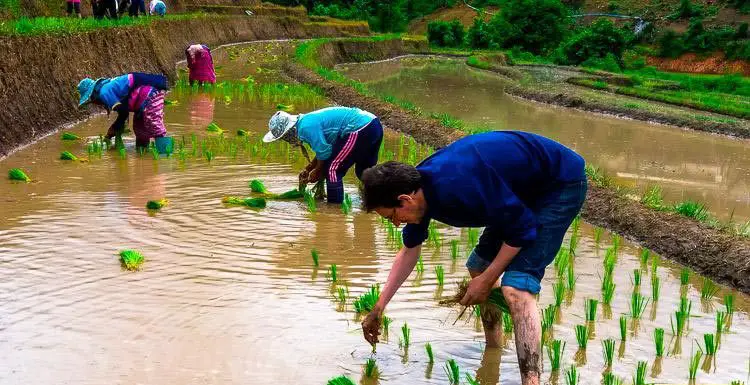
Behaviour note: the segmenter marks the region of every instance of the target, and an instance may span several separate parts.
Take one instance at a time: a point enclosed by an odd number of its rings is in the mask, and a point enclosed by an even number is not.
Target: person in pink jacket
[[[207,83],[215,83],[216,79],[212,56],[210,50],[206,45],[198,44],[193,44],[188,47],[185,52],[186,54],[187,66],[189,70],[189,81],[191,85],[196,81],[200,85]]]

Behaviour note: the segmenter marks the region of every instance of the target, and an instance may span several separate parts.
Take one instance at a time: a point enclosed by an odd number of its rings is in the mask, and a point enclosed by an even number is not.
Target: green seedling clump
[[[658,328],[654,329],[654,340],[656,352],[656,356],[658,357],[662,357],[664,352],[664,329],[662,328]]]
[[[304,198],[304,193],[300,192],[298,189],[294,189],[285,192],[281,194],[276,194],[271,196],[272,199],[285,200],[294,200]]]
[[[575,330],[577,343],[578,341],[579,348],[584,350],[587,348],[587,344],[589,335],[589,330],[587,326],[585,325],[576,325]]]
[[[555,306],[559,308],[562,304],[564,299],[565,293],[565,286],[562,281],[563,280],[559,280],[557,283],[553,283],[553,291],[555,302]]]
[[[342,376],[337,377],[330,379],[327,383],[327,385],[356,385],[352,380],[347,377],[342,375]]]
[[[313,194],[308,190],[304,192],[304,198],[308,208],[309,212],[313,213],[317,211],[315,198]]]
[[[416,271],[418,275],[419,275],[423,274],[424,270],[424,265],[423,260],[421,255],[419,255],[418,260],[416,266]]]
[[[715,334],[709,333],[704,335],[705,354],[708,356],[713,356],[716,354],[717,348],[717,342],[714,335]]]
[[[348,293],[348,289],[345,287],[337,287],[337,298],[338,302],[342,304],[342,305],[345,304],[347,297]]]
[[[14,168],[9,170],[8,175],[10,180],[14,180],[26,182],[30,182],[31,180],[26,174],[24,171],[18,168]]]
[[[428,359],[428,363],[433,364],[434,362],[434,356],[431,344],[428,341],[425,345],[426,355],[427,353]]]
[[[474,377],[469,373],[465,373],[465,377],[467,384],[472,385],[481,385],[481,383]]]
[[[542,341],[545,341],[552,337],[553,325],[555,320],[555,315],[557,308],[551,303],[548,307],[542,310],[542,317],[541,321],[542,325]]]
[[[312,249],[311,252],[311,256],[313,261],[313,265],[316,267],[320,266],[319,265],[319,253],[316,249]]]
[[[241,136],[244,137],[249,136],[249,133],[245,130],[239,129],[236,134],[237,136]]]
[[[401,344],[405,349],[409,347],[410,343],[410,330],[406,322],[404,324],[401,329],[402,331],[402,335]]]
[[[247,197],[249,198],[233,197],[225,197],[222,199],[222,203],[232,205],[241,205],[253,208],[266,208],[266,200],[263,198],[253,198]]]
[[[701,290],[701,298],[705,300],[712,298],[720,289],[717,284],[712,281],[708,278],[703,278]]]
[[[383,332],[386,336],[388,333],[389,329],[391,322],[392,324],[393,319],[389,317],[384,315],[383,317],[382,315],[382,324]]]
[[[162,208],[168,204],[170,202],[165,198],[161,198],[163,199],[155,200],[149,200],[146,205],[146,208],[150,210],[158,210]]]
[[[448,377],[450,385],[458,385],[460,380],[460,369],[458,365],[454,359],[451,359],[446,362],[444,369]]]
[[[134,271],[135,270],[139,270],[145,259],[141,253],[135,250],[128,249],[122,251],[119,253],[121,264],[128,270]]]
[[[328,274],[328,278],[332,281],[330,282],[336,283],[338,280],[337,264],[332,264],[329,268]]]
[[[649,299],[643,296],[639,293],[633,293],[631,297],[631,301],[630,305],[631,311],[631,317],[635,319],[640,319],[649,301]]]
[[[594,299],[589,299],[585,301],[585,305],[586,321],[591,322],[597,321],[596,320],[597,307],[598,305],[598,300]]]
[[[595,243],[598,247],[599,243],[600,245],[601,237],[603,234],[604,229],[598,226],[594,228],[594,239]]]
[[[659,300],[660,294],[660,279],[659,277],[654,275],[651,280],[652,290],[652,297],[655,302]]]
[[[493,322],[499,322],[502,318],[502,312],[511,313],[499,287],[492,289],[486,302],[481,305],[484,318],[488,321]],[[465,295],[468,289],[469,280],[465,280],[459,283],[457,293],[453,296],[447,299],[440,301],[441,305],[453,306],[459,303],[460,301]],[[463,316],[463,310],[459,315],[459,319],[462,314]]]
[[[366,361],[364,370],[366,378],[375,378],[377,375],[377,365],[375,359],[371,358],[370,358]]]
[[[689,378],[690,380],[694,380],[696,379],[697,369],[698,369],[703,352],[699,349],[694,355],[691,351],[691,355],[689,365]]]
[[[439,265],[435,266],[435,271],[436,277],[438,284],[438,286],[443,286],[444,282],[444,269],[442,265]]]
[[[633,384],[636,385],[646,385],[646,380],[647,362],[643,361],[639,361],[637,365],[636,375],[633,379]]]
[[[576,385],[578,384],[579,376],[577,370],[577,369],[574,365],[570,365],[572,366],[566,371],[566,375],[565,379],[566,381],[566,385]]]
[[[640,269],[634,269],[633,272],[633,283],[635,287],[639,287],[641,284],[642,277]]]
[[[377,284],[370,287],[371,288],[354,301],[354,308],[357,313],[362,314],[372,311],[379,298],[380,292],[380,286],[381,285]]]
[[[257,193],[268,194],[269,192],[262,181],[257,179],[254,179],[249,182],[249,186],[252,192]]]
[[[613,363],[614,352],[615,346],[615,340],[610,338],[602,341],[603,355],[606,368],[611,368]]]
[[[450,241],[451,249],[451,257],[454,261],[455,260],[458,258],[459,253],[458,240],[454,240],[456,239]]]
[[[605,280],[603,287],[603,301],[605,305],[610,305],[612,301],[615,291],[616,286],[611,279],[607,279],[609,280]]]
[[[728,294],[724,296],[724,298],[725,306],[727,315],[731,317],[734,313],[734,295],[732,294]]]
[[[627,331],[627,316],[624,315],[619,318],[619,323],[620,331],[621,341],[626,341]]]
[[[722,332],[726,330],[727,324],[727,315],[726,313],[721,311],[717,311],[716,316],[716,331],[717,335],[722,333]]]
[[[68,151],[63,151],[60,156],[60,160],[66,160],[75,161],[79,160],[79,158],[70,152]]]
[[[625,380],[621,377],[616,376],[613,372],[608,372],[604,374],[603,385],[623,385],[624,381]]]
[[[72,133],[68,132],[63,132],[61,136],[61,139],[65,141],[72,141],[79,140],[80,138],[80,137]]]
[[[207,126],[207,131],[209,132],[221,134],[224,130],[219,127],[214,121]]]
[[[512,318],[510,314],[503,311],[502,316],[502,324],[503,330],[505,334],[509,334],[513,333],[513,328],[514,326]]]
[[[681,270],[680,277],[681,285],[687,285],[689,281],[690,271],[688,268],[684,268]]]
[[[566,343],[560,340],[554,340],[547,344],[547,352],[549,359],[551,363],[551,371],[554,373],[559,371],[561,364],[563,354]]]

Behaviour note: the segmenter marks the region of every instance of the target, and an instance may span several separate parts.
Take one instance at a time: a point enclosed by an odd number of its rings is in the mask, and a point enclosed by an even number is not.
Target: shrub
[[[628,46],[633,38],[630,33],[616,27],[613,22],[606,19],[599,19],[593,23],[590,27],[581,29],[575,34],[561,44],[558,53],[559,60],[566,64],[579,64],[592,58],[604,58],[613,55],[619,63],[623,53]]]
[[[536,54],[545,53],[556,48],[566,35],[570,21],[569,10],[558,0],[518,0],[507,3],[502,12],[494,16],[489,23],[493,32],[494,40],[503,48],[519,47],[524,50]]]
[[[427,33],[428,40],[432,45],[447,47],[457,47],[462,45],[464,38],[464,34],[465,34],[463,26],[456,18],[450,22],[438,21],[433,21],[428,24]]]
[[[617,59],[613,54],[607,54],[604,58],[592,57],[581,63],[580,64],[581,66],[586,67],[598,69],[610,72],[621,72],[621,67]]]
[[[494,48],[498,45],[493,40],[493,34],[489,24],[485,22],[482,13],[474,19],[472,26],[468,30],[466,36],[466,45],[472,48],[486,49],[487,48]]]

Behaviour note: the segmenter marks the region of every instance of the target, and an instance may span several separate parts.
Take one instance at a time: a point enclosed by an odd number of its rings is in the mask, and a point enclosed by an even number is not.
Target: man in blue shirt
[[[559,143],[535,134],[511,131],[497,131],[465,137],[438,151],[415,167],[397,162],[388,162],[368,169],[363,176],[363,203],[366,211],[375,211],[398,226],[402,223],[407,224],[403,230],[404,247],[397,254],[385,286],[375,307],[362,323],[365,338],[371,343],[377,342],[381,316],[386,306],[417,263],[422,244],[428,237],[428,225],[432,219],[457,227],[486,227],[470,256],[466,265],[472,278],[465,296],[460,302],[463,306],[484,302],[502,274],[501,290],[509,306],[515,327],[517,353],[523,384],[539,384],[541,331],[535,296],[540,290],[545,267],[552,262],[561,245],[565,232],[582,207],[587,188],[583,158]],[[500,327],[488,320],[483,320],[488,347],[499,347]]]
[[[343,177],[354,164],[356,176],[360,179],[364,170],[376,164],[383,135],[383,130],[378,118],[371,113],[357,108],[336,106],[325,108],[304,114],[294,115],[278,110],[269,121],[269,131],[263,139],[265,143],[281,139],[297,145],[301,141],[308,144],[315,153],[315,157],[300,175],[300,183],[314,183],[324,176],[326,180],[327,198],[329,203],[342,203],[344,196]]]

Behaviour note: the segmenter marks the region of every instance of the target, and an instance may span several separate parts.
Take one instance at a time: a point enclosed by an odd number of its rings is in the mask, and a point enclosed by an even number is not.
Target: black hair
[[[400,206],[399,196],[403,194],[410,194],[419,190],[422,186],[421,176],[415,167],[407,164],[393,161],[390,161],[374,166],[364,171],[362,177],[362,188],[361,188],[363,207],[368,213],[379,207],[391,208]]]

